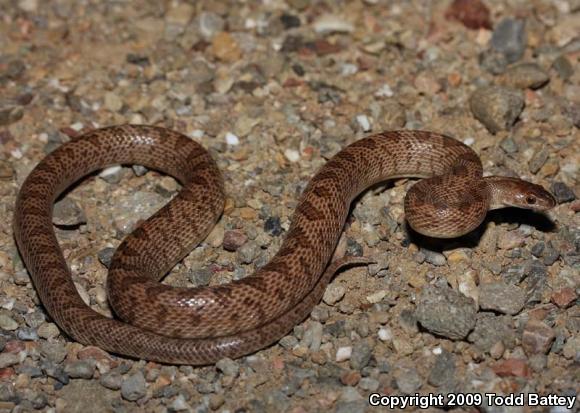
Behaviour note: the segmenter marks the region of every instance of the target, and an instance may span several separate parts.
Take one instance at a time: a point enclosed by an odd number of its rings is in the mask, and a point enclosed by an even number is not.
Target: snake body
[[[280,250],[267,264],[248,277],[225,285],[190,289],[168,287],[157,282],[206,236],[220,216],[224,203],[223,179],[213,159],[203,147],[181,134],[160,127],[124,125],[97,129],[59,147],[38,164],[23,184],[17,199],[14,217],[14,232],[19,249],[43,304],[56,323],[76,341],[122,355],[168,363],[201,365],[213,363],[224,357],[235,358],[258,350],[278,340],[306,317],[318,302],[339,263],[328,266],[347,217],[352,200],[364,189],[382,180],[408,176],[425,178],[412,187],[405,198],[406,218],[414,229],[430,236],[453,237],[469,232],[480,225],[489,209],[512,205],[541,210],[552,208],[555,199],[540,186],[512,178],[482,178],[482,165],[474,150],[456,140],[436,133],[420,131],[393,131],[373,135],[350,144],[326,163],[311,180],[303,192]],[[96,312],[84,303],[77,291],[51,224],[53,202],[68,186],[89,173],[112,164],[140,164],[175,177],[183,187],[172,200],[125,239],[114,255],[107,279],[109,299],[118,319],[108,318]]]

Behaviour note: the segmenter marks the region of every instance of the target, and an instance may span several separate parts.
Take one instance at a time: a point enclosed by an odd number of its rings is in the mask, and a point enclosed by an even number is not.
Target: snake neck
[[[490,204],[489,209],[491,210],[509,207],[514,207],[533,210],[539,212],[547,210],[554,207],[557,203],[553,195],[540,186],[517,178],[497,176],[490,176],[484,178],[489,194]]]

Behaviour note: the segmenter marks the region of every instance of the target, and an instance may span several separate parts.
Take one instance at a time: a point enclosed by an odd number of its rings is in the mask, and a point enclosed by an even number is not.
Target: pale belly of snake
[[[420,131],[394,131],[372,135],[349,145],[326,163],[311,180],[301,196],[282,246],[270,262],[248,277],[225,285],[190,289],[170,287],[157,282],[205,237],[220,217],[224,202],[223,178],[212,158],[203,147],[181,134],[158,127],[123,125],[95,130],[58,148],[39,163],[23,184],[18,196],[14,214],[14,233],[21,254],[43,304],[54,321],[73,339],[117,354],[168,363],[200,365],[213,363],[224,357],[236,358],[256,351],[277,341],[306,317],[320,300],[339,263],[328,265],[344,226],[352,200],[362,191],[377,182],[397,177],[426,177],[411,188],[405,200],[406,217],[412,228],[427,235],[448,238],[465,234],[480,225],[489,209],[511,205],[543,211],[556,205],[554,198],[538,185],[512,178],[482,178],[481,162],[473,150],[456,140],[436,133]],[[124,240],[113,257],[107,283],[110,303],[119,319],[110,319],[93,310],[83,302],[75,287],[52,226],[52,209],[54,201],[68,186],[89,173],[112,164],[140,164],[175,177],[184,187],[172,200]]]

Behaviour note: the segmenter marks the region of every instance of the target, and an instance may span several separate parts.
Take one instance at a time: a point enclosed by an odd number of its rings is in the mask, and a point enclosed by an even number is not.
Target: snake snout
[[[557,202],[554,196],[548,191],[541,186],[527,182],[525,188],[520,192],[514,193],[513,201],[510,206],[541,212],[551,209],[557,205]]]

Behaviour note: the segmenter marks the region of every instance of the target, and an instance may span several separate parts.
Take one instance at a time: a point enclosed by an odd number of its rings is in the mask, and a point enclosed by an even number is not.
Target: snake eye
[[[536,198],[532,196],[527,196],[526,199],[527,204],[532,205],[536,204]]]

